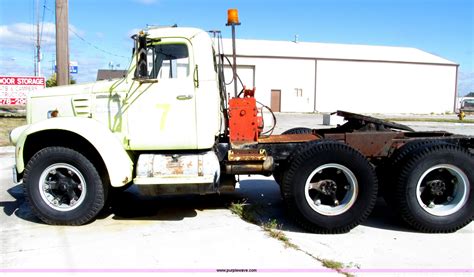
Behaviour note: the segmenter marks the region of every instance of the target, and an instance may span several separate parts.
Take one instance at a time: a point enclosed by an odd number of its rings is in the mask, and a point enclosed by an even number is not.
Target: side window
[[[170,79],[187,77],[189,74],[189,55],[187,46],[184,44],[157,44],[148,47],[147,51],[148,73],[149,78],[156,79]]]

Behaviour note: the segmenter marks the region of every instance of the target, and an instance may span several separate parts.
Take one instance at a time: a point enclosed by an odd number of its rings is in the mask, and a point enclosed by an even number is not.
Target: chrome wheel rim
[[[39,180],[39,189],[42,200],[51,208],[58,211],[70,211],[79,207],[84,200],[87,193],[86,183],[83,175],[77,168],[69,164],[63,163],[56,163],[46,168],[42,173]]]
[[[318,213],[327,216],[336,216],[347,212],[354,204],[357,198],[359,191],[359,187],[357,179],[352,171],[343,165],[332,163],[323,165],[313,170],[307,179],[305,186],[305,198],[309,206]]]

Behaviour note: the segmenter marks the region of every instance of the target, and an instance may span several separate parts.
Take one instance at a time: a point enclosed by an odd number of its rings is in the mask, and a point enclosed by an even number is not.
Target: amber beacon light
[[[234,92],[234,96],[236,97],[238,96],[237,91],[237,87],[236,56],[236,34],[235,29],[236,26],[240,25],[239,19],[238,16],[238,10],[236,9],[228,9],[228,19],[227,26],[231,26],[232,30],[232,42],[233,62],[232,66],[233,72]]]
[[[240,25],[239,19],[238,16],[238,10],[236,9],[228,9],[228,20],[227,25]]]

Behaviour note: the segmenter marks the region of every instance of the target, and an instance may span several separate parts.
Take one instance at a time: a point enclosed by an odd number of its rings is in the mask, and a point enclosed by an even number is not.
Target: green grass
[[[232,212],[244,220],[250,223],[257,224],[259,223],[256,207],[253,205],[248,204],[246,200],[243,200],[243,201],[235,203],[231,203],[229,207],[230,211]]]
[[[456,119],[450,118],[452,119],[446,118],[412,118],[409,117],[405,118],[386,118],[383,120],[392,121],[412,122],[429,122],[448,123],[474,123],[474,119],[466,119],[462,120]]]
[[[324,267],[332,269],[348,277],[353,276],[355,276],[351,274],[343,271],[346,267],[347,268],[343,263],[336,261],[328,259],[317,259],[322,263]]]
[[[258,209],[262,209],[262,205],[254,205],[250,204],[245,200],[242,201],[235,203],[230,203],[229,209],[235,214],[247,222],[255,224],[261,226],[268,236],[269,236],[280,241],[287,247],[298,249],[297,246],[290,242],[290,240],[284,233],[281,229],[282,225],[277,222],[275,218],[266,222],[262,222],[257,215],[261,214]]]
[[[344,268],[345,267],[343,263],[336,261],[328,259],[322,259],[321,261],[324,266],[328,268],[330,268],[336,270],[340,270]]]
[[[326,268],[332,269],[339,273],[349,277],[353,275],[344,271],[344,269],[353,267],[350,265],[347,266],[343,263],[336,261],[328,259],[323,259],[315,256],[308,252],[303,250],[296,245],[291,242],[291,241],[282,230],[282,224],[279,224],[277,220],[275,219],[268,220],[267,222],[260,222],[258,215],[261,214],[258,210],[262,208],[262,205],[253,205],[247,202],[247,200],[243,200],[243,201],[235,203],[230,203],[229,209],[235,214],[247,222],[255,224],[261,226],[262,228],[268,236],[279,241],[283,243],[286,248],[291,248],[304,253],[311,257],[322,264]],[[358,269],[361,266],[357,266]]]
[[[10,131],[19,126],[27,124],[26,123],[26,118],[6,117],[0,117],[0,146],[7,146],[11,145],[9,138],[9,135]]]
[[[262,224],[262,227],[267,234],[271,237],[280,241],[288,248],[292,248],[298,250],[299,250],[299,247],[291,242],[290,240],[284,233],[281,229],[282,225],[277,223],[276,219],[272,219],[267,222]]]

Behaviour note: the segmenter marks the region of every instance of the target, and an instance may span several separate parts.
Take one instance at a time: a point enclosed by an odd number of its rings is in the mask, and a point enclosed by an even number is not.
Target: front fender
[[[25,166],[24,155],[25,144],[28,137],[39,132],[58,130],[67,131],[80,136],[89,142],[99,154],[103,160],[110,179],[110,184],[114,187],[120,187],[132,181],[133,167],[133,162],[125,150],[123,145],[117,136],[112,133],[109,129],[94,119],[77,117],[58,117],[37,122],[26,127],[22,126],[12,132],[12,134],[16,132],[22,132],[16,139],[16,168],[18,173],[23,173]]]

